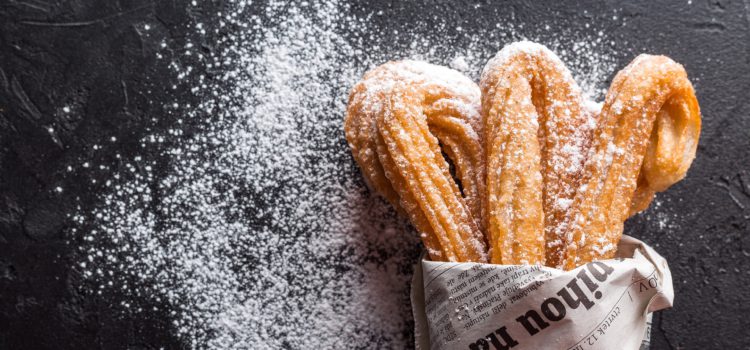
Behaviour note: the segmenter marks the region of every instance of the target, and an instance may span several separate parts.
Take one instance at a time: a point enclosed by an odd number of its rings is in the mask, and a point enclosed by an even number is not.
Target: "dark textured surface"
[[[78,205],[85,207],[95,204],[97,172],[84,175],[66,172],[67,165],[86,161],[118,167],[115,155],[135,153],[139,140],[149,129],[166,127],[169,123],[156,117],[168,114],[167,102],[189,99],[180,89],[172,90],[173,74],[164,63],[184,57],[156,59],[156,52],[177,55],[168,48],[182,47],[189,32],[186,25],[196,18],[210,19],[216,4],[189,12],[184,4],[170,1],[104,1],[76,0],[61,4],[38,1],[0,1],[0,349],[105,349],[178,348],[180,343],[169,335],[167,316],[156,313],[123,314],[107,300],[79,290],[80,276],[72,266],[76,245],[65,240],[70,218]],[[374,26],[385,27],[417,18],[442,14],[468,28],[496,23],[487,8],[494,6],[529,28],[548,22],[563,23],[575,31],[583,18],[601,24],[622,49],[619,68],[634,57],[629,52],[665,53],[685,65],[697,90],[704,117],[703,132],[697,158],[687,178],[659,197],[661,205],[628,222],[628,232],[652,243],[670,261],[677,295],[674,308],[655,316],[652,340],[654,349],[747,348],[750,306],[750,153],[750,3],[713,0],[658,4],[646,1],[625,4],[590,2],[558,4],[526,4],[521,1],[490,5],[478,10],[441,1],[409,4],[385,3],[353,6],[355,12],[368,13],[378,8],[398,15],[384,17]],[[610,19],[614,10],[627,20],[627,26]],[[95,144],[107,144],[105,152],[93,150]],[[163,41],[169,45],[166,50],[157,47]],[[139,29],[148,24],[151,28],[147,33]]]

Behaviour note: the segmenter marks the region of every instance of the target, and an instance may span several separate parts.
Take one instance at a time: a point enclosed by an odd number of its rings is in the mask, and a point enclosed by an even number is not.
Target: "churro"
[[[345,132],[355,158],[362,169],[368,183],[408,216],[419,233],[432,259],[454,261],[486,261],[486,249],[480,228],[481,222],[483,183],[483,153],[478,131],[480,94],[477,85],[456,71],[418,61],[399,61],[387,63],[367,73],[362,81],[355,86],[351,94],[345,124]],[[446,154],[455,166],[461,189],[452,176],[442,152]]]
[[[623,225],[636,203],[635,209],[650,201],[653,193],[664,190],[684,177],[695,155],[701,124],[699,106],[692,86],[683,67],[665,56],[641,55],[616,75],[606,97],[592,146],[592,155],[586,165],[585,178],[572,205],[571,218],[566,245],[564,268],[571,269],[584,263],[613,257],[623,229]]]
[[[485,148],[487,163],[487,186],[485,227],[490,247],[491,262],[502,264],[543,264],[558,265],[562,258],[564,249],[561,226],[582,174],[584,156],[590,143],[590,133],[595,123],[592,114],[584,109],[581,90],[563,64],[556,55],[541,45],[529,42],[519,42],[505,47],[485,66],[480,83],[482,91],[482,110]]]

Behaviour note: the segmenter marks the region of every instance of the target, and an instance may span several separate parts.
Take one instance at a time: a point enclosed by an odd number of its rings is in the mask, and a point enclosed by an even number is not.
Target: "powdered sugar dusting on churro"
[[[622,233],[624,221],[633,213],[632,203],[633,193],[643,192],[636,205],[642,209],[644,198],[646,207],[657,191],[662,191],[683,178],[693,158],[677,166],[673,165],[685,160],[682,156],[685,152],[692,154],[699,135],[701,120],[699,106],[692,86],[683,67],[665,56],[640,55],[627,67],[618,73],[614,79],[601,113],[601,125],[594,138],[587,170],[586,187],[579,190],[574,203],[573,224],[568,238],[572,241],[579,241],[578,250],[567,257],[566,268],[574,268],[577,262],[573,257],[587,261],[611,257],[614,253],[615,245]],[[681,126],[670,130],[661,129],[656,133],[652,132],[664,119]],[[679,112],[670,109],[669,105],[681,105]],[[660,152],[649,152],[649,148],[660,149]],[[649,143],[649,139],[655,137],[656,141]]]
[[[442,251],[440,255],[430,255],[435,260],[487,262],[482,235],[479,229],[480,197],[482,193],[482,173],[481,142],[474,126],[478,124],[480,93],[477,85],[456,71],[422,62],[406,60],[386,63],[367,73],[364,79],[353,88],[345,121],[345,130],[355,158],[363,170],[380,166],[390,182],[388,188],[377,188],[386,198],[392,187],[399,196],[399,203],[419,231],[427,234],[422,240],[431,252]],[[374,161],[359,156],[362,147],[372,143],[367,140],[377,140],[378,159]],[[442,158],[440,141],[443,150],[455,164],[457,176],[463,184],[463,194],[459,189],[449,171],[449,164]],[[365,176],[371,184],[379,181],[366,170]]]
[[[454,106],[461,108],[461,112],[470,118],[472,125],[479,125],[479,112],[480,91],[475,83],[459,72],[445,67],[417,60],[405,60],[388,63],[388,69],[369,73],[377,76],[367,79],[367,73],[363,82],[367,83],[367,89],[363,91],[365,94],[362,99],[363,107],[373,112],[383,110],[383,100],[379,95],[392,89],[394,84],[405,81],[409,81],[419,85],[431,84],[451,92],[457,101]],[[440,103],[449,102],[444,99]]]
[[[554,53],[542,45],[527,41],[521,41],[506,46],[485,65],[480,83],[483,93],[483,112],[488,162],[488,168],[499,166],[512,175],[495,178],[491,172],[488,176],[488,188],[490,192],[497,191],[514,194],[503,197],[515,203],[513,213],[521,211],[518,207],[533,207],[542,217],[517,216],[504,220],[490,219],[490,241],[497,240],[493,236],[508,234],[511,241],[518,241],[531,236],[542,242],[546,241],[546,263],[552,266],[559,266],[563,257],[564,233],[568,224],[566,216],[583,175],[583,167],[586,160],[598,114],[587,107],[581,90],[564,64]],[[526,155],[520,159],[506,160],[510,155],[497,152],[496,141]],[[498,156],[503,158],[502,164],[493,164]],[[491,213],[495,202],[490,200],[488,206]],[[512,178],[525,178],[514,185]],[[534,177],[544,177],[539,181],[534,181]]]
[[[144,155],[122,160],[121,170],[113,172],[99,207],[75,216],[74,242],[81,245],[79,267],[87,281],[86,290],[114,298],[122,308],[141,313],[146,304],[164,308],[172,331],[191,349],[299,348],[406,348],[413,343],[408,293],[412,265],[419,255],[419,239],[409,226],[365,188],[345,142],[341,125],[348,91],[366,70],[386,61],[408,57],[456,67],[477,80],[480,67],[504,44],[521,38],[524,30],[501,24],[457,46],[444,41],[439,27],[434,36],[418,31],[412,44],[405,46],[364,46],[364,38],[380,35],[338,1],[326,0],[313,4],[272,1],[262,7],[241,1],[227,3],[213,25],[192,23],[198,37],[183,52],[194,60],[163,62],[175,68],[175,75],[196,94],[199,104],[179,103],[172,115],[152,117],[172,120],[174,126],[143,139]],[[614,58],[597,51],[596,38],[581,43],[541,41],[556,50],[581,83],[597,69],[604,69],[598,80],[610,73]],[[584,91],[597,91],[596,84],[582,84]],[[569,45],[565,53],[555,49]],[[508,36],[494,37],[502,31]]]

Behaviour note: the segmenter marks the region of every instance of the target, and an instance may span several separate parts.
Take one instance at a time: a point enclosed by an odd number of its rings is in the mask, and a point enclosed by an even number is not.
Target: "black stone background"
[[[172,88],[175,78],[165,62],[190,62],[179,50],[192,34],[187,25],[192,21],[210,22],[223,2],[207,2],[190,11],[184,2],[147,0],[121,1],[74,0],[62,2],[0,0],[0,349],[133,349],[182,348],[169,333],[167,316],[159,313],[123,314],[109,300],[80,289],[80,273],[73,267],[76,242],[67,235],[71,225],[67,215],[96,204],[98,186],[91,179],[106,179],[106,172],[68,173],[66,167],[86,160],[119,168],[114,155],[139,153],[138,140],[151,130],[164,130],[172,121],[167,103],[174,101],[190,102],[191,98],[182,87]],[[588,21],[601,24],[611,35],[616,45],[633,51],[667,54],[685,65],[695,85],[703,114],[703,131],[697,158],[687,178],[659,197],[663,204],[628,222],[626,231],[651,243],[670,261],[677,295],[674,308],[655,315],[652,339],[652,349],[727,349],[750,348],[750,235],[750,1],[686,0],[664,3],[641,1],[621,3],[617,1],[533,2],[486,2],[481,9],[444,1],[357,3],[351,10],[363,14],[383,9],[388,15],[373,18],[374,28],[384,28],[438,15],[469,30],[498,22],[497,13],[533,29],[545,23],[565,23],[575,30]],[[634,57],[624,49],[618,68]],[[213,46],[209,35],[201,49],[209,52]],[[629,23],[610,19],[614,10]],[[105,145],[105,151],[92,150],[94,144]],[[669,218],[666,226],[659,224],[659,217]],[[157,47],[162,40],[168,43],[167,50]],[[161,60],[154,58],[158,51],[167,57]],[[71,113],[63,113],[62,106],[70,106]],[[146,34],[142,29],[146,23],[152,27]],[[65,188],[61,194],[53,190],[58,186]],[[394,42],[409,39],[393,36]]]

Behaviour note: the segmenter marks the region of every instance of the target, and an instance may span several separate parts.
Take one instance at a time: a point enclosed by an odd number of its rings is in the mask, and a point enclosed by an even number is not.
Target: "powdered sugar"
[[[446,55],[438,35],[418,36],[407,48],[363,47],[361,38],[379,35],[338,1],[330,0],[310,5],[271,1],[260,14],[243,1],[228,4],[224,12],[215,15],[223,34],[212,54],[205,54],[191,46],[186,53],[202,57],[203,69],[185,67],[176,62],[163,62],[175,66],[175,75],[194,91],[202,103],[192,106],[176,100],[174,128],[145,138],[144,145],[158,149],[163,157],[133,156],[119,172],[114,172],[97,210],[76,214],[77,228],[71,233],[82,240],[79,266],[88,280],[86,287],[106,295],[118,291],[127,295],[119,303],[137,312],[144,298],[167,306],[173,331],[191,348],[406,348],[412,343],[408,289],[412,266],[419,252],[418,239],[406,223],[365,188],[343,140],[342,121],[348,90],[370,67],[401,55],[446,64],[453,59],[453,66],[477,79],[479,67],[503,44],[521,36],[515,28],[499,26],[487,32],[503,30],[510,35],[499,44],[487,44],[488,36],[472,38]],[[614,59],[597,53],[594,38],[581,45],[567,42],[573,48],[561,57],[570,64],[586,91],[597,91],[593,80],[580,79],[596,69],[610,73]],[[196,34],[209,30],[202,24],[194,23]],[[212,71],[212,78],[195,72]]]
[[[456,70],[463,72],[468,72],[470,71],[470,67],[466,61],[465,57],[463,56],[456,56],[450,63],[450,67]]]

